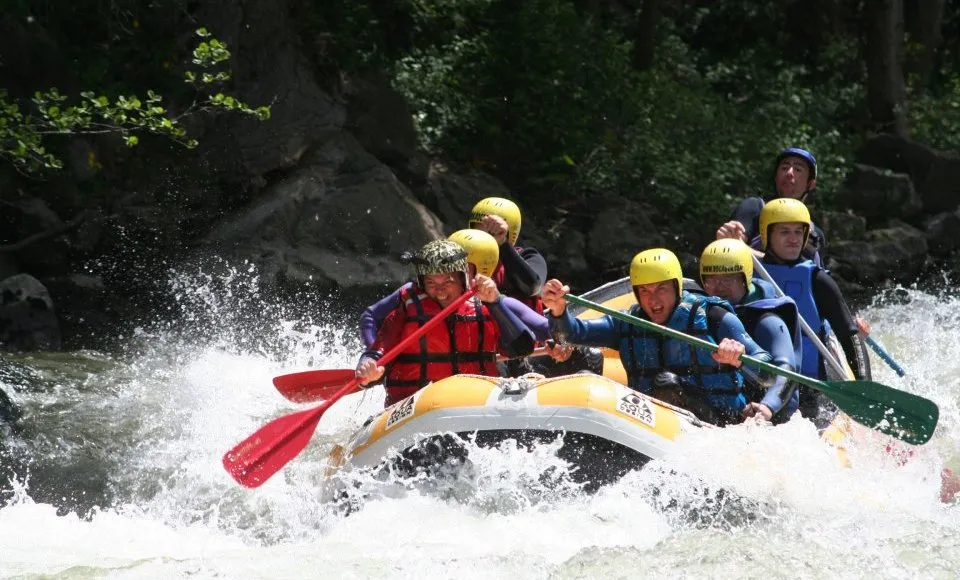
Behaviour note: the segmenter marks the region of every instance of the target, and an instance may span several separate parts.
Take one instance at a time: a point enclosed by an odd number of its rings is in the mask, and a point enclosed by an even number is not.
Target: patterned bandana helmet
[[[467,272],[467,253],[460,245],[453,241],[444,239],[430,242],[423,246],[412,258],[417,274],[421,278],[427,275],[454,272]]]

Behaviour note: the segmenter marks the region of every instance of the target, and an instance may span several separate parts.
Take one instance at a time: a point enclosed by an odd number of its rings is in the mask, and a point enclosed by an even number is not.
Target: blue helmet
[[[812,153],[804,149],[798,148],[785,148],[777,156],[774,165],[774,187],[776,187],[775,182],[777,169],[784,158],[792,156],[803,158],[807,163],[809,168],[809,176],[808,181],[817,179],[818,175],[818,169],[817,162]]]

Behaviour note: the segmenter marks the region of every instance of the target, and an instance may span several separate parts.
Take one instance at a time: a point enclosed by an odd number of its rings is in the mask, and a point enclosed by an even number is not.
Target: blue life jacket
[[[764,261],[764,267],[786,296],[792,298],[800,315],[822,340],[826,337],[829,327],[828,322],[820,316],[812,291],[813,279],[817,272],[822,269],[810,260],[804,260],[792,265],[768,263]],[[807,336],[803,335],[801,339],[802,345],[802,360],[800,373],[806,376],[819,379],[825,378],[821,364],[821,356],[816,346]]]
[[[751,281],[759,291],[755,295],[761,296],[746,303],[736,305],[736,313],[744,324],[748,334],[755,336],[756,325],[765,313],[772,312],[782,319],[790,332],[793,344],[795,361],[802,361],[802,339],[803,335],[799,320],[798,310],[795,301],[788,296],[777,297],[776,289],[767,281],[755,278]],[[763,348],[768,348],[764,345],[759,345]]]
[[[642,392],[649,392],[652,378],[662,371],[672,372],[684,379],[694,388],[702,391],[707,402],[713,407],[738,413],[746,406],[746,398],[742,392],[742,375],[736,368],[726,365],[718,365],[709,351],[635,326],[621,321],[616,321],[619,337],[618,348],[623,365],[627,373],[629,387]],[[720,298],[697,295],[684,291],[679,303],[664,326],[718,344],[708,327],[707,309],[712,305],[717,305],[734,314],[734,308],[726,301]],[[634,305],[630,311],[631,315],[645,319],[649,319],[639,305]]]

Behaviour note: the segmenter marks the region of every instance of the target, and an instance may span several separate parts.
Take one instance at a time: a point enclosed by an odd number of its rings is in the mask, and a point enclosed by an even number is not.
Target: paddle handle
[[[563,297],[569,302],[593,309],[625,322],[645,328],[651,331],[663,334],[671,338],[714,352],[718,350],[717,345],[673,329],[601,305],[572,294],[567,294]],[[744,363],[772,374],[780,375],[819,390],[831,390],[829,386],[819,381],[744,354],[739,359]]]
[[[877,355],[895,371],[897,375],[901,377],[905,376],[905,371],[880,344],[871,337],[872,336],[866,335],[866,342]]]

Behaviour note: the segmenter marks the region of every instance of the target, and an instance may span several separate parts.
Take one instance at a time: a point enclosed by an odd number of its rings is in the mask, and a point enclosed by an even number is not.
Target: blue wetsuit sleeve
[[[547,315],[552,337],[559,343],[569,343],[618,349],[620,334],[615,319],[607,315],[589,320],[581,320],[574,317],[567,308],[561,316],[557,317]]]
[[[723,338],[729,338],[742,343],[745,347],[745,354],[761,361],[769,363],[772,359],[771,355],[761,347],[757,343],[747,332],[739,318],[732,313],[726,312],[718,324],[715,340],[718,344]],[[752,381],[766,388],[772,384],[772,376],[766,373],[760,372],[746,364],[742,364],[739,370]]]
[[[757,343],[764,345],[772,358],[772,364],[784,369],[793,371],[797,369],[791,334],[783,320],[778,316],[772,313],[768,313],[760,318],[754,329],[754,337]],[[789,388],[789,381],[784,376],[774,376],[772,383],[768,388],[760,403],[766,406],[776,415],[785,405],[795,409],[799,406],[799,391],[795,388]]]
[[[404,285],[385,298],[367,307],[360,317],[360,335],[365,348],[370,348],[376,340],[379,330],[387,316],[398,305],[401,290],[412,286],[412,282]]]
[[[510,357],[526,356],[532,352],[535,341],[534,334],[521,320],[512,309],[505,307],[502,298],[492,303],[484,302],[500,330],[500,346],[504,354]],[[530,309],[523,304],[519,304],[520,308]],[[531,314],[536,315],[531,309]]]
[[[512,311],[526,327],[532,331],[537,341],[545,341],[550,338],[549,325],[546,318],[533,310],[520,301],[511,297],[503,296],[503,307]]]

